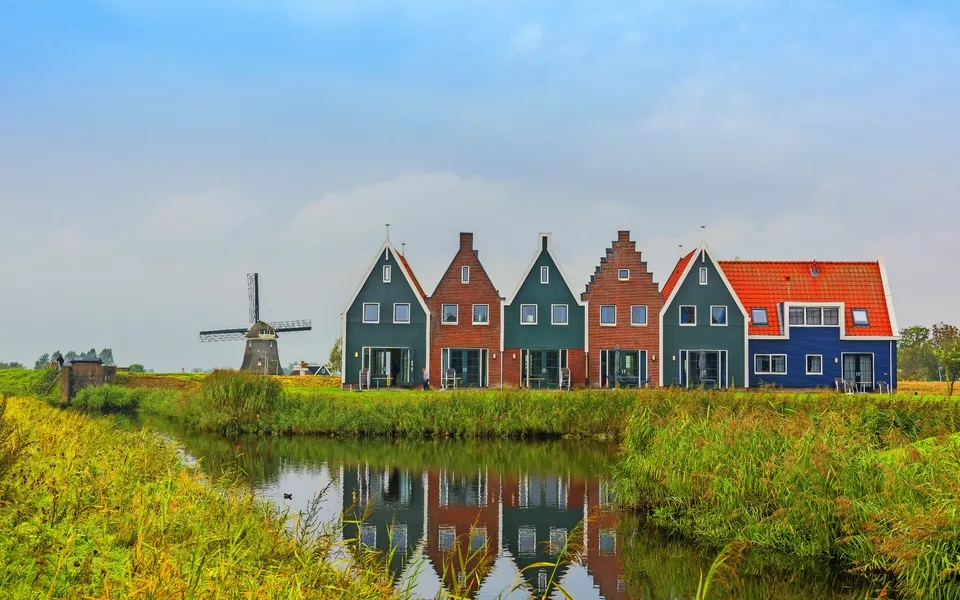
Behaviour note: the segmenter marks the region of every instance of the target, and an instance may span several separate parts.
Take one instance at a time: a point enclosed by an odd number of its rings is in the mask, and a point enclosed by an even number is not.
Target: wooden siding
[[[512,304],[504,306],[504,348],[553,349],[585,349],[584,309],[566,284],[550,254],[542,249],[534,265],[527,274]],[[520,308],[522,304],[537,304],[537,325],[520,325]],[[551,308],[552,304],[565,304],[568,308],[568,325],[551,325]],[[540,284],[540,273],[543,266],[549,267],[549,284]]]

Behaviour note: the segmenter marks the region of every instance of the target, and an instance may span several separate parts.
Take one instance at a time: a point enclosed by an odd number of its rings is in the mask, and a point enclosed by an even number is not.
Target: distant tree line
[[[98,352],[94,347],[87,351],[79,353],[73,350],[68,351],[67,353],[63,354],[58,350],[51,353],[45,353],[38,358],[35,362],[34,369],[44,369],[51,361],[57,361],[61,355],[65,361],[69,361],[75,358],[83,358],[94,359],[98,358],[106,365],[115,365],[113,351],[109,348],[105,348]]]
[[[24,368],[22,364],[17,362],[0,362],[0,370],[7,369],[13,369]]]
[[[949,382],[950,393],[952,393],[953,384],[960,376],[960,330],[956,326],[944,323],[939,323],[930,328],[919,325],[908,327],[900,331],[901,338],[898,347],[898,365],[901,379],[909,381],[934,381],[941,380]]]

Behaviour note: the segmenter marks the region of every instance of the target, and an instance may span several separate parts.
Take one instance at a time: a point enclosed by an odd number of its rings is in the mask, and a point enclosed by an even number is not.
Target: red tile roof
[[[425,299],[426,295],[410,266],[403,255],[395,252],[394,253],[398,259],[402,264],[409,275],[415,287],[421,298],[421,299]]]
[[[756,325],[751,322],[749,329],[750,335],[782,335],[782,324],[778,315],[778,304],[785,302],[844,302],[845,335],[850,336],[889,336],[897,334],[892,329],[880,266],[879,262],[761,261],[718,261],[724,273],[750,315],[753,308],[767,308],[768,326]],[[866,308],[868,313],[869,326],[853,326],[852,308]],[[817,275],[812,275],[815,267]]]
[[[662,292],[663,297],[665,302],[669,301],[670,294],[679,283],[682,275],[687,266],[692,259],[694,255],[699,249],[698,247],[679,260],[676,266],[664,285]]]

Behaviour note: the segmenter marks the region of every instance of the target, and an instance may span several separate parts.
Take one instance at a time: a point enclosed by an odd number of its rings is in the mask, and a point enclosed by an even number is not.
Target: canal
[[[195,461],[203,471],[215,477],[233,469],[264,498],[293,513],[317,514],[339,541],[359,540],[363,545],[383,551],[394,548],[390,569],[398,587],[414,590],[416,597],[435,598],[443,590],[478,599],[543,597],[564,598],[555,581],[575,599],[694,600],[701,574],[707,572],[716,553],[664,534],[628,512],[614,510],[611,482],[616,446],[602,442],[578,442],[341,440],[315,437],[251,437],[234,439],[185,431],[174,423],[152,419],[124,421],[127,427],[152,427],[181,444],[188,461]],[[714,582],[709,599],[861,599],[871,592],[863,580],[835,575],[827,567],[797,568],[774,567],[764,557],[748,556],[722,572]],[[566,552],[578,555],[555,568],[542,565],[556,562]]]

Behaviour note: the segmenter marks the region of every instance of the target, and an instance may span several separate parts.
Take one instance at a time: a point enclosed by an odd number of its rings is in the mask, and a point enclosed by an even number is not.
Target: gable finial
[[[700,226],[701,230],[701,245],[705,244],[705,233],[706,225],[702,225]]]
[[[405,248],[406,242],[402,242],[401,245],[401,256],[405,256]]]
[[[682,247],[683,249],[683,244],[680,244],[678,245],[679,249],[679,253],[681,257],[683,256]]]
[[[389,241],[390,237],[390,224],[388,223],[385,224],[386,230],[386,240]]]

